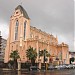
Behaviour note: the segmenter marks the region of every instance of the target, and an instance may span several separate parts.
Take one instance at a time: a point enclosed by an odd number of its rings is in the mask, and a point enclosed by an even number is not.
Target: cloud
[[[6,23],[2,24],[4,23],[0,23],[0,28],[1,34],[3,38],[7,38],[8,37],[9,29]]]
[[[75,8],[74,3],[74,1],[72,0],[30,0],[32,1],[28,0],[12,0],[4,1],[6,0],[1,0],[0,3],[1,3],[0,6],[1,7],[0,10],[1,10],[0,13],[0,29],[2,32],[3,37],[8,38],[5,36],[8,36],[8,32],[10,17],[13,13],[15,8],[22,2],[22,6],[24,7],[28,14],[31,20],[31,24],[30,25],[37,27],[37,28],[42,30],[46,32],[51,34],[51,33],[58,36],[59,42],[62,42],[63,41],[69,45],[71,51],[75,51],[74,48],[74,33],[75,35],[74,30],[74,6]]]

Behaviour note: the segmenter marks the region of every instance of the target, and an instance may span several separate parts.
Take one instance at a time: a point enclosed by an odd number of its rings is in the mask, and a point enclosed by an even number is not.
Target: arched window
[[[24,38],[25,40],[26,28],[26,20],[24,23]]]
[[[18,27],[19,23],[17,19],[15,29],[15,40],[19,39],[18,38]]]

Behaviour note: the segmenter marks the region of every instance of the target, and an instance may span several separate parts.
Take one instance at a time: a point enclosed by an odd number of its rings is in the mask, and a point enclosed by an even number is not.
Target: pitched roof
[[[18,8],[26,19],[30,19],[27,13],[24,8],[20,5],[19,5],[14,9],[17,10]]]

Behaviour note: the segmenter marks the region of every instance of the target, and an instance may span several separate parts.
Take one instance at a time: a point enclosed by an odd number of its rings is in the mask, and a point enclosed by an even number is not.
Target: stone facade
[[[57,58],[64,63],[69,63],[69,58],[68,45],[63,43],[62,44],[58,44],[58,40],[57,36],[55,37],[51,34],[49,34],[40,30],[41,29],[38,29],[35,27],[30,26],[30,19],[23,7],[20,5],[19,6],[15,8],[15,11],[13,15],[11,16],[10,21],[9,32],[9,36],[7,40],[7,44],[5,52],[5,63],[7,63],[10,59],[10,57],[9,57],[12,50],[18,50],[18,51],[20,55],[21,61],[22,63],[26,61],[27,61],[26,55],[26,51],[29,47],[30,46],[34,48],[36,48],[38,54],[39,50],[43,50],[45,49],[49,51],[47,52],[49,52],[51,56],[49,58],[48,56],[48,62],[47,60],[48,64],[50,60],[49,59],[52,58],[54,62],[55,60],[56,62],[56,58]],[[43,57],[39,58],[41,59],[41,63],[43,63]],[[36,61],[38,64],[39,57],[37,57]]]

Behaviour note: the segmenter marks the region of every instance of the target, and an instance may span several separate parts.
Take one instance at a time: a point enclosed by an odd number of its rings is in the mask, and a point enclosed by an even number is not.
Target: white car
[[[51,64],[48,68],[48,70],[52,70],[56,68],[52,65]]]
[[[69,69],[73,68],[73,64],[69,64],[65,66],[67,67],[65,68]]]
[[[66,67],[66,65],[59,65],[54,67],[57,69],[65,69]]]

